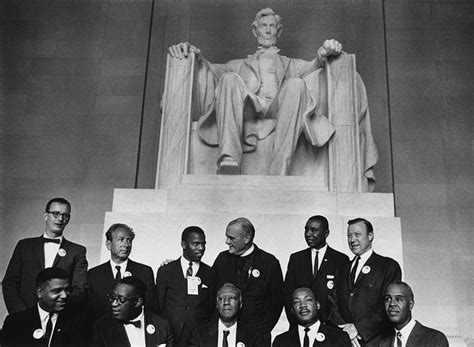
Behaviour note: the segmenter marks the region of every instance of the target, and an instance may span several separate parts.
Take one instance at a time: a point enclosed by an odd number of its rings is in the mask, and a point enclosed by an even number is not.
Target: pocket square
[[[202,288],[208,288],[208,286],[203,283],[202,286]]]

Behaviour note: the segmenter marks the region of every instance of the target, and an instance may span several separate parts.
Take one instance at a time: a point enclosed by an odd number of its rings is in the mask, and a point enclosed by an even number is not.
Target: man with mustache
[[[110,253],[110,260],[89,270],[88,273],[88,300],[91,317],[94,320],[104,315],[110,308],[107,302],[107,296],[121,278],[129,276],[135,276],[141,279],[145,283],[146,289],[146,294],[144,298],[146,306],[152,308],[153,301],[154,281],[153,269],[150,266],[133,261],[129,257],[132,250],[132,244],[135,237],[135,233],[127,224],[117,223],[110,226],[106,233],[106,246]]]
[[[344,266],[337,275],[334,288],[330,293],[331,311],[329,317],[329,322],[340,327],[350,338],[353,346],[378,346],[382,334],[390,330],[390,324],[385,313],[384,304],[384,295],[388,283],[401,280],[401,270],[399,264],[393,259],[376,254],[372,249],[372,242],[374,238],[373,226],[367,219],[357,218],[349,221],[347,234],[349,247],[355,256],[352,261]]]
[[[123,278],[117,283],[108,297],[111,307],[110,313],[105,315],[94,323],[92,342],[92,346],[115,347],[126,347],[145,346],[174,347],[174,341],[170,325],[168,321],[162,317],[152,312],[149,307],[146,307],[144,299],[146,291],[145,285],[141,279],[133,276]]]
[[[303,132],[311,144],[318,147],[323,146],[334,133],[334,128],[324,115],[311,116],[317,105],[316,101],[311,95],[303,78],[309,74],[324,66],[328,57],[341,54],[342,46],[337,40],[328,40],[317,50],[315,59],[311,61],[290,58],[280,55],[276,43],[282,32],[281,17],[268,7],[257,12],[251,27],[258,44],[257,51],[246,59],[234,59],[225,64],[214,64],[205,59],[198,48],[186,42],[171,46],[169,50],[171,56],[179,58],[186,57],[189,52],[195,52],[198,64],[197,79],[198,102],[201,113],[198,123],[198,134],[207,145],[218,146],[217,174],[241,174],[243,152],[256,151],[257,142],[275,132],[273,148],[268,170],[269,175],[288,175],[290,168],[291,160],[299,138]]]
[[[414,296],[411,288],[406,282],[393,282],[387,288],[385,292],[385,310],[388,317],[394,328],[391,334],[383,339],[380,344],[380,347],[437,347],[448,347],[449,345],[447,338],[442,332],[425,326],[416,321],[412,317],[412,311],[414,304]]]
[[[177,346],[188,346],[193,329],[200,324],[209,322],[214,302],[215,292],[214,288],[215,272],[211,267],[201,261],[206,248],[205,232],[199,226],[189,226],[183,230],[181,238],[182,256],[178,259],[158,268],[156,283],[156,293],[158,312],[170,321]]]
[[[329,290],[333,288],[336,275],[339,268],[349,262],[349,258],[344,254],[328,246],[326,240],[329,235],[329,224],[327,219],[323,216],[318,215],[310,217],[306,223],[304,231],[304,237],[309,248],[292,254],[291,253],[285,278],[285,308],[290,325],[295,325],[294,317],[291,313],[292,304],[291,295],[296,288],[303,287],[310,287],[315,294],[321,307],[318,313],[319,318],[323,321],[328,319],[330,303],[328,301]]]
[[[58,267],[64,269],[69,276],[71,287],[71,293],[68,304],[77,306],[83,302],[85,288],[87,280],[87,271],[86,248],[82,246],[67,240],[63,235],[64,230],[71,218],[71,205],[65,198],[53,198],[47,203],[43,216],[45,223],[45,230],[42,236],[20,240],[15,248],[6,271],[2,284],[4,300],[9,313],[17,312],[36,305],[37,299],[35,292],[35,277],[42,270],[49,267]]]
[[[288,331],[277,336],[272,347],[295,347],[326,346],[339,346],[337,347],[351,346],[351,343],[347,335],[340,330],[326,325],[319,320],[318,311],[321,308],[314,294],[310,288],[301,287],[294,290],[291,295],[291,312],[295,319],[297,325],[290,328]]]
[[[3,346],[83,346],[86,342],[86,331],[83,317],[75,312],[72,313],[66,309],[67,303],[69,296],[70,284],[67,273],[62,268],[51,267],[40,271],[36,277],[36,287],[35,294],[37,301],[36,306],[9,315],[5,320],[3,327]]]

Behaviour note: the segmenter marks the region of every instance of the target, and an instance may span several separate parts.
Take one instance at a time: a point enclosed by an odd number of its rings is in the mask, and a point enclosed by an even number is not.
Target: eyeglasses
[[[48,211],[46,212],[52,214],[54,218],[59,218],[61,215],[64,220],[69,220],[71,216],[69,213],[61,213],[57,211]]]
[[[107,297],[110,303],[114,303],[116,301],[121,305],[125,304],[128,301],[133,300],[139,298],[139,296],[126,297],[118,296],[112,293],[108,293]]]

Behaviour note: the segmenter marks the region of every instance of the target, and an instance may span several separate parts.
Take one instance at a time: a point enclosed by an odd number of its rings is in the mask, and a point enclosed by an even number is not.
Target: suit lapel
[[[312,253],[311,248],[308,248],[304,254],[303,256],[303,260],[302,269],[305,274],[307,282],[308,283],[312,283],[315,279],[315,277],[313,277],[312,258]]]
[[[32,256],[35,261],[36,264],[40,264],[40,268],[41,270],[45,268],[44,244],[43,240],[43,236],[39,236],[35,241],[37,245],[31,250]]]
[[[53,263],[53,267],[56,267],[61,260],[66,256],[69,250],[70,243],[63,237],[61,244],[58,246],[60,246],[56,255]],[[61,257],[59,254],[59,250],[62,249],[66,252]]]
[[[144,329],[145,338],[146,346],[157,346],[157,334],[156,330],[157,330],[153,320],[151,316],[145,312],[145,316],[144,323],[145,324]],[[150,324],[151,325],[156,328],[154,333],[148,333],[147,328]]]
[[[408,337],[406,345],[408,347],[412,346],[416,346],[421,345],[421,342],[423,341],[418,341],[421,330],[420,328],[421,328],[420,324],[416,321],[414,326],[409,336]]]
[[[361,281],[371,272],[374,271],[374,265],[373,267],[374,257],[375,253],[373,252],[369,258],[367,260],[364,265],[361,269],[354,285],[355,288],[359,283]],[[362,270],[367,266],[369,266],[371,270],[367,273],[364,273]]]
[[[117,345],[124,346],[130,346],[130,342],[127,335],[123,324],[118,321],[114,319],[112,319],[113,323],[112,329],[113,339],[117,341]]]

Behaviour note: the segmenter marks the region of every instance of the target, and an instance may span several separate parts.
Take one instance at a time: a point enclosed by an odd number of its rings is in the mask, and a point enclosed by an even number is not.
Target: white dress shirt
[[[47,323],[49,319],[49,312],[46,311],[41,308],[39,304],[37,304],[39,314],[42,328],[43,332],[44,335],[46,331],[46,329]],[[50,338],[48,342],[48,346],[50,345],[53,335],[58,316],[58,314],[54,313],[51,319],[52,325],[52,329]]]
[[[181,266],[184,278],[186,278],[186,274],[189,267],[189,262],[191,261],[187,260],[184,256],[181,256],[180,259]],[[192,262],[192,276],[196,276],[197,273],[199,269],[200,263],[198,262]]]
[[[320,326],[320,322],[319,320],[309,327],[308,335],[309,339],[309,346],[313,346],[315,340]],[[303,346],[305,333],[305,327],[300,325],[298,325],[298,332],[300,340],[300,345]]]
[[[240,255],[240,257],[244,257],[249,255],[253,252],[255,248],[253,244],[252,244],[250,248],[246,251]]]
[[[399,331],[401,335],[402,347],[405,347],[410,334],[414,327],[416,322],[412,317],[411,320],[400,330],[395,329],[395,336],[393,340],[394,344],[394,347],[397,347],[397,341],[396,336]]]
[[[366,252],[361,255],[360,254],[360,259],[358,265],[355,276],[355,279],[356,281],[362,269],[369,258],[373,253],[373,249],[371,248]],[[355,260],[354,262],[355,257],[354,256],[351,267],[351,272],[353,267],[355,264]]]
[[[44,252],[45,268],[52,267],[57,254],[61,244],[63,237],[62,235],[56,238],[52,238],[47,236],[45,232],[43,236],[44,238],[53,239],[59,239],[61,243],[45,242],[44,245]]]
[[[132,324],[124,324],[124,327],[131,346],[135,347],[138,346],[146,346],[145,333],[145,324],[144,319],[143,308],[142,311],[139,316],[132,320],[133,321],[140,321],[142,325],[138,328]]]
[[[220,319],[219,318],[218,325],[218,341],[217,346],[222,346],[223,338],[223,334],[224,330],[228,330],[229,331],[229,335],[227,336],[228,346],[231,347],[235,347],[237,342],[236,331],[237,333],[237,322],[234,323],[231,327],[227,327],[222,323]]]
[[[316,253],[317,250],[318,252],[318,272],[321,267],[328,245],[326,243],[325,246],[324,246],[318,250],[314,249],[316,248],[311,248],[311,255],[312,269],[314,269],[314,265]]]
[[[116,266],[120,266],[121,279],[122,278],[126,277],[124,275],[126,271],[128,263],[128,257],[127,260],[126,260],[119,264],[114,262],[115,261],[110,260],[110,264],[111,266],[112,272],[115,278],[118,271],[116,268]]]

